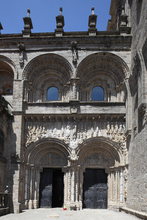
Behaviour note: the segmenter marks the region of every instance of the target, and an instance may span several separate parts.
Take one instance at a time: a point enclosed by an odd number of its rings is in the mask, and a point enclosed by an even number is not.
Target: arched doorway
[[[84,173],[83,190],[83,208],[102,209],[106,209],[107,207],[107,188],[108,190],[107,183],[107,174],[105,171],[105,169],[91,168],[86,168]]]
[[[118,146],[114,143],[106,139],[102,138],[87,140],[79,149],[79,163],[81,168],[80,173],[81,180],[80,187],[80,191],[79,191],[81,203],[83,208],[101,209],[113,207],[119,207],[119,205],[125,203],[126,184],[126,180],[127,166],[124,162],[123,156]]]
[[[64,168],[67,164],[68,153],[65,148],[60,144],[53,141],[45,141],[38,144],[31,149],[27,155],[27,162],[25,166],[25,170],[26,174],[25,179],[25,208],[36,208],[40,207],[43,208],[62,207],[64,202]]]

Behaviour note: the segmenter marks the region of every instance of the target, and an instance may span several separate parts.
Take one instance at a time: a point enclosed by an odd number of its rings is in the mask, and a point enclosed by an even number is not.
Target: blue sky
[[[33,24],[33,28],[32,32],[54,32],[56,25],[55,21],[55,17],[59,14],[59,8],[63,6],[63,14],[65,18],[65,24],[64,31],[86,31],[88,28],[88,17],[91,13],[91,8],[95,6],[95,12],[98,16],[97,21],[97,26],[98,30],[106,30],[107,24],[108,19],[110,18],[109,14],[110,2],[112,0],[0,0],[1,5],[0,8],[0,21],[2,24],[4,29],[1,33],[20,33],[23,28],[23,18],[26,14],[27,9],[30,8],[31,12],[31,16]]]

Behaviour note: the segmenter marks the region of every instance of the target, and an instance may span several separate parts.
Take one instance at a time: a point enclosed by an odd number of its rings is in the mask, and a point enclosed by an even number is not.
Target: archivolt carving
[[[49,166],[66,166],[67,164],[67,159],[69,155],[69,153],[65,146],[62,142],[55,140],[44,139],[44,140],[39,141],[33,145],[30,146],[25,152],[25,162],[29,164],[37,165]]]
[[[77,69],[77,75],[79,76],[82,74],[83,77],[91,72],[91,70],[97,69],[101,71],[102,70],[106,70],[106,72],[110,72],[115,75],[116,78],[120,80],[122,80],[127,77],[128,72],[129,74],[129,69],[125,62],[118,56],[115,55],[111,53],[105,52],[100,52],[102,53],[97,53],[87,56],[79,65]]]
[[[125,102],[127,94],[127,87],[125,79],[128,78],[129,70],[129,69],[124,61],[119,57],[111,53],[106,52],[102,53],[103,52],[99,53],[96,53],[88,56],[84,59],[82,60],[77,69],[77,75],[80,79],[79,83],[80,91],[80,99],[83,101],[89,100],[91,96],[91,89],[95,86],[100,86],[104,88],[105,92],[105,101],[120,102]]]
[[[40,73],[44,72],[45,69],[51,69],[63,74],[64,78],[69,78],[70,75],[72,71],[72,68],[68,61],[63,57],[56,54],[44,54],[36,57],[28,63],[29,64],[25,67],[23,75],[24,78],[35,79],[34,75],[35,76],[37,77],[40,76],[36,73]]]

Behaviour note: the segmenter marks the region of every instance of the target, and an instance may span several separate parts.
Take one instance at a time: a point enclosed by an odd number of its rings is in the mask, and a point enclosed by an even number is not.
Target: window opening
[[[47,91],[47,100],[50,101],[57,101],[59,98],[59,92],[58,88],[54,87],[49,87]]]
[[[97,86],[92,89],[91,100],[94,101],[104,101],[104,89],[102,87],[98,86]]]

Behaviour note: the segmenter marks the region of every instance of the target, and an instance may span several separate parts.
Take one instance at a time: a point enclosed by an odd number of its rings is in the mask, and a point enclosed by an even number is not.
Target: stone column
[[[29,194],[29,185],[28,187],[29,183],[29,170],[28,166],[26,166],[25,175],[25,207],[28,208]]]
[[[126,202],[127,198],[127,191],[128,177],[128,167],[125,167],[123,172],[124,182],[124,202]]]
[[[28,208],[31,209],[33,208],[33,195],[34,197],[33,192],[33,186],[34,188],[33,184],[34,172],[34,168],[32,165],[30,168],[30,197],[28,205]]]
[[[83,189],[84,175],[85,169],[83,168],[84,169],[79,169],[79,208],[82,209],[83,203]]]
[[[36,180],[36,194],[37,206],[38,209],[39,205],[39,198],[40,200],[39,195],[40,179],[40,175],[41,171],[40,172],[40,167],[37,167]],[[41,168],[41,170],[42,170],[42,169]]]
[[[12,169],[14,170],[13,173],[14,171],[13,178],[13,193],[12,197],[13,201],[14,213],[19,213],[21,211],[20,204],[19,199],[18,201],[19,195],[19,175],[20,165],[18,164],[19,165],[15,164],[17,165],[12,165]]]
[[[69,200],[68,196],[69,194],[69,175],[68,168],[63,168],[62,170],[64,173],[64,205],[62,205],[66,208],[67,208]]]
[[[72,172],[71,185],[71,205],[75,207],[77,208],[75,209],[79,209],[77,210],[81,209],[81,204],[82,198],[80,194],[81,192],[79,191],[81,191],[80,187],[81,189],[80,183],[81,185],[80,171],[79,167],[80,168],[77,164],[77,166],[72,167],[71,172]],[[83,184],[82,185],[83,187]]]
[[[112,176],[110,171],[108,174],[108,209],[111,204],[112,198]]]
[[[108,207],[117,206],[119,206],[120,196],[120,185],[119,187],[120,181],[119,170],[115,169],[113,169],[109,171],[108,174]]]
[[[115,169],[114,176],[114,202],[116,206],[117,200],[117,171]]]
[[[22,201],[21,200],[21,196],[20,181],[19,183],[20,177],[20,160],[22,144],[22,116],[20,115],[15,115],[14,117],[13,130],[16,135],[17,133],[16,139],[16,143],[14,143],[14,137],[12,137],[12,146],[13,150],[15,147],[14,160],[15,160],[11,167],[12,173],[14,173],[13,178],[13,202],[14,212],[17,213],[21,211],[21,202],[24,202]]]
[[[35,167],[34,170],[34,184],[33,182],[34,186],[33,189],[34,193],[34,197],[33,206],[35,209],[38,208],[39,200],[39,194],[38,196],[39,192],[39,180],[40,174],[39,176],[39,171],[38,167]]]
[[[78,100],[79,95],[78,92],[77,84],[79,79],[78,78],[74,78],[72,79],[71,80],[71,85],[70,83],[71,87],[71,91],[70,100]]]
[[[75,179],[75,202],[78,203],[79,199],[79,167],[76,168]]]
[[[79,167],[76,166],[78,165],[75,165],[68,167],[64,169],[64,201],[64,206],[69,209],[80,209],[80,191],[80,176]]]
[[[120,203],[120,171],[118,169],[117,174],[117,201],[119,205]]]
[[[71,171],[71,203],[74,203],[75,201],[75,172],[74,168],[71,168],[70,173]]]
[[[82,209],[82,203],[83,195],[82,197],[83,193],[82,195],[83,191],[83,171],[81,171],[81,169],[80,165],[79,165],[76,170],[76,181],[75,185],[76,183],[75,190],[76,198],[75,202],[76,200],[76,205],[77,209]]]
[[[118,191],[120,191],[119,186],[119,172],[117,169],[115,172],[115,180],[116,192],[115,201],[117,208],[119,205],[119,196],[120,192]]]
[[[24,80],[24,96],[23,101],[27,102],[28,100],[28,89],[29,91],[28,85],[28,81],[26,80]]]
[[[112,185],[112,204],[114,201],[114,172],[112,170],[111,174],[112,180],[111,178],[112,183],[111,181]]]
[[[119,181],[120,176],[119,178],[119,173],[118,169],[115,169],[113,173],[114,178],[113,181],[113,202],[116,207],[119,207],[120,193],[120,189],[119,184],[120,186],[120,179]]]
[[[121,168],[120,173],[120,203],[123,204],[124,202],[124,182],[123,175],[123,171]]]
[[[65,170],[64,173],[64,204],[66,204],[68,200],[68,177],[67,179],[68,175],[68,174]]]
[[[11,142],[13,153],[16,160],[12,166],[11,167],[12,173],[14,173],[13,178],[13,202],[14,212],[17,213],[21,211],[21,203],[23,203],[21,195],[21,190],[19,182],[20,178],[20,162],[22,150],[22,144],[23,124],[23,118],[22,114],[23,108],[23,81],[20,79],[15,79],[13,83],[13,107],[14,118],[13,127],[13,132]]]
[[[69,209],[70,208],[71,196],[71,172],[69,167],[65,167],[67,168],[63,168],[64,176],[64,207]]]

